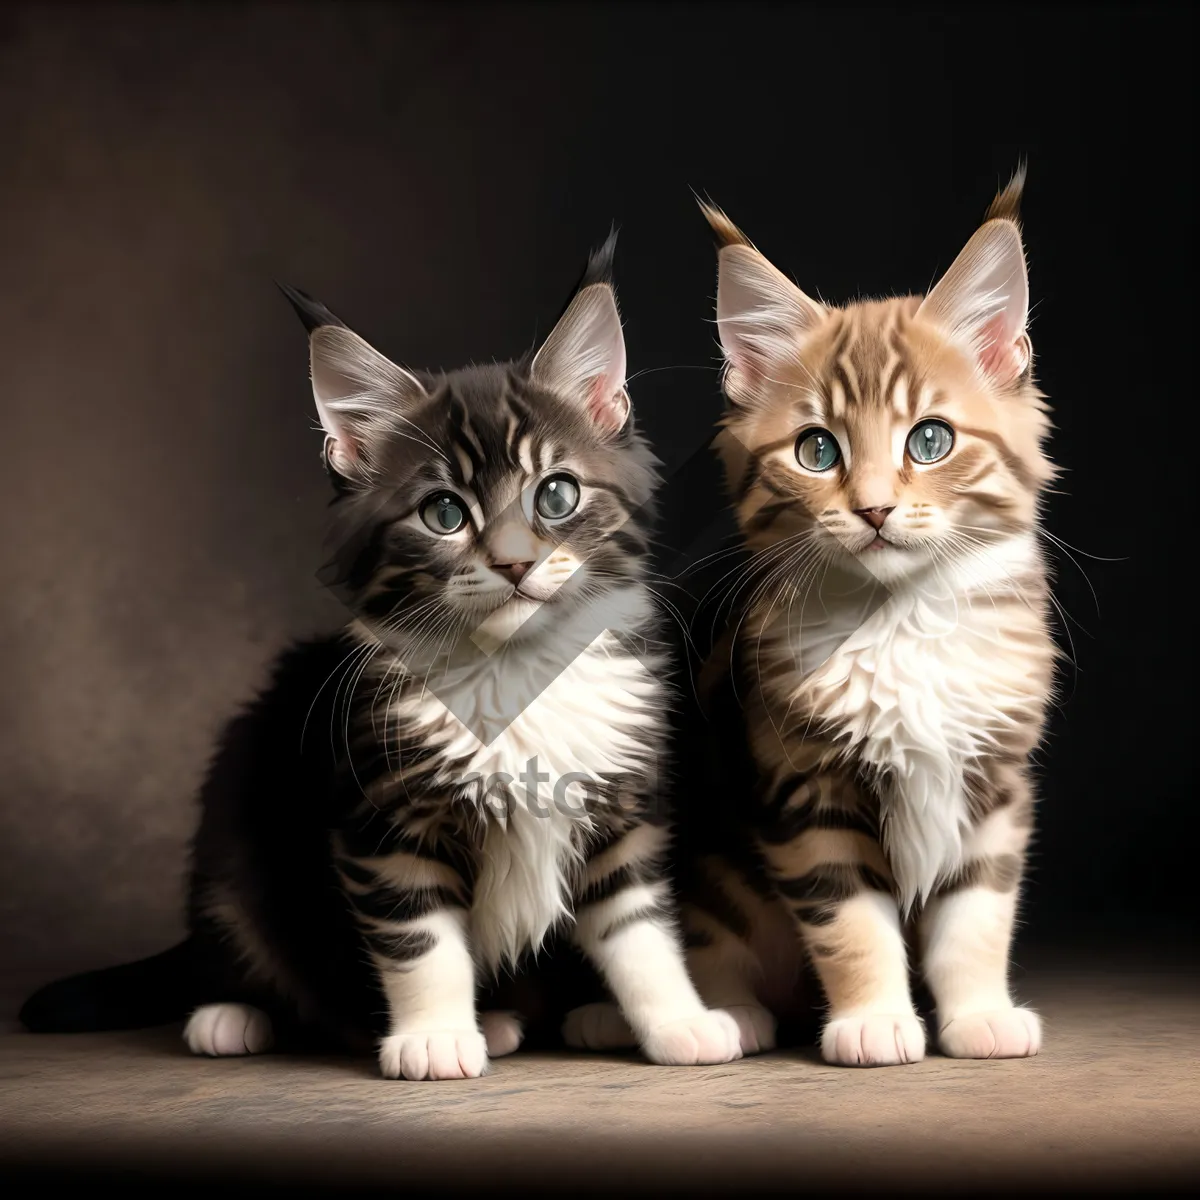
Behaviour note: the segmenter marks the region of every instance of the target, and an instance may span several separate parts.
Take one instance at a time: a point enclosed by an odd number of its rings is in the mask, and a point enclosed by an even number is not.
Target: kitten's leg
[[[763,967],[751,944],[755,928],[764,924],[764,898],[756,894],[736,868],[717,857],[707,857],[693,864],[683,887],[684,899],[681,907],[689,972],[706,1006],[730,1012],[740,1028],[742,1054],[755,1054],[775,1048],[776,1018],[761,1001],[757,985],[762,981]]]
[[[657,866],[667,846],[667,831],[658,825],[636,824],[612,836],[588,861],[576,903],[576,939],[610,987],[628,1024],[647,1057],[658,1063],[679,1065],[727,1062],[741,1056],[737,1025],[727,1013],[706,1010],[686,970],[667,882]]]
[[[925,1032],[911,1001],[906,951],[888,865],[867,816],[865,804],[850,781],[832,773],[806,777],[791,777],[777,788],[764,810],[759,842],[772,879],[790,909],[824,989],[829,1014],[821,1036],[821,1052],[827,1062],[842,1065],[878,1066],[917,1062],[925,1056]]]
[[[966,840],[962,873],[932,898],[920,921],[924,971],[937,1006],[940,1050],[951,1057],[976,1058],[1024,1057],[1039,1053],[1042,1029],[1036,1013],[1014,1005],[1008,986],[1008,960],[1025,852],[1030,835],[1031,804],[1027,784],[1021,780],[1019,797],[986,816]]]
[[[469,886],[449,861],[429,856],[437,852],[424,842],[407,841],[393,830],[390,854],[365,857],[340,856],[338,863],[348,895],[381,980],[389,1011],[389,1032],[379,1047],[380,1068],[385,1077],[415,1080],[479,1077],[487,1068],[486,1040],[476,1017],[475,972],[467,936]]]
[[[201,1006],[193,1012],[184,1029],[184,1040],[193,1054],[216,1057],[250,1055],[262,1053],[270,1049],[274,1042],[274,1033],[270,1017],[260,1009],[240,1003],[216,1003]]]

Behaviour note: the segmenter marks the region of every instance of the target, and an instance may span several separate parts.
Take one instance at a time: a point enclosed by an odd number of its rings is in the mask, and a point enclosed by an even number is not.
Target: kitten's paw
[[[524,1036],[523,1024],[517,1013],[505,1011],[491,1011],[482,1013],[480,1020],[481,1027],[485,1040],[488,1058],[503,1057],[516,1051],[522,1043]]]
[[[409,1032],[391,1035],[382,1040],[379,1050],[379,1063],[382,1074],[389,1079],[434,1080],[477,1078],[484,1074],[489,1064],[485,1036],[477,1030],[466,1030]]]
[[[1040,1018],[1028,1009],[1015,1007],[1010,1009],[958,1015],[947,1023],[939,1032],[939,1047],[944,1055],[957,1058],[1016,1058],[1036,1055],[1041,1048],[1042,1034]]]
[[[920,1062],[924,1058],[926,1046],[925,1032],[919,1017],[911,1013],[867,1014],[830,1020],[822,1032],[821,1050],[824,1060],[832,1065],[855,1066],[886,1066]]]
[[[193,1012],[184,1029],[185,1042],[193,1054],[216,1057],[249,1055],[261,1053],[270,1049],[274,1040],[272,1024],[267,1014],[256,1008],[239,1003],[221,1003],[202,1006]]]
[[[562,1036],[566,1044],[574,1048],[598,1051],[636,1048],[637,1042],[636,1037],[615,1003],[603,1002],[580,1006],[570,1011],[565,1018],[562,1030]]]
[[[727,1006],[724,1010],[733,1018],[739,1029],[741,1050],[743,1055],[751,1055],[769,1051],[775,1048],[777,1023],[772,1013],[760,1004]]]
[[[642,1047],[644,1053],[652,1062],[662,1065],[700,1065],[726,1063],[741,1058],[741,1035],[737,1022],[727,1011],[709,1010],[692,1017],[666,1023],[652,1030]]]

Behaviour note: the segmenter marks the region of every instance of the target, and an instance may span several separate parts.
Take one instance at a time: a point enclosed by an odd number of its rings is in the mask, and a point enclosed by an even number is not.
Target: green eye
[[[797,460],[801,466],[810,471],[821,472],[829,470],[840,461],[841,455],[837,441],[829,431],[822,429],[813,429],[805,432],[798,439],[795,451]]]
[[[580,501],[580,489],[576,480],[565,474],[559,474],[544,481],[539,488],[535,500],[535,507],[539,515],[546,520],[555,521],[563,519],[575,511]]]
[[[466,505],[460,498],[451,493],[438,493],[428,498],[421,507],[420,514],[426,526],[435,533],[441,535],[453,534],[461,529],[466,521]]]
[[[920,423],[910,433],[907,443],[908,454],[917,463],[929,464],[940,460],[950,453],[954,443],[954,436],[950,426],[940,421],[933,420]]]

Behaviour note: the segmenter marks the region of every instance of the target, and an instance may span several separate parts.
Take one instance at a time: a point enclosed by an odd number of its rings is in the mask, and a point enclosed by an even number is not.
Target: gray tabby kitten
[[[190,1014],[184,1037],[194,1053],[218,1056],[260,1052],[284,1035],[314,1029],[342,1038],[376,1037],[382,1074],[416,1080],[474,1077],[522,1041],[521,1019],[507,1012],[477,1013],[477,989],[562,930],[604,979],[648,1059],[660,1064],[721,1063],[740,1056],[738,1029],[727,1013],[706,1010],[688,977],[663,864],[669,836],[654,794],[667,707],[656,615],[643,581],[648,545],[642,522],[657,483],[654,459],[634,427],[625,380],[626,354],[610,271],[614,239],[609,238],[541,349],[528,361],[423,375],[396,365],[304,294],[286,289],[310,333],[312,386],[338,496],[338,582],[355,618],[343,634],[289,650],[264,696],[228,728],[202,794],[203,817],[195,845],[188,942],[157,959],[52,985],[29,1001],[22,1015],[31,1029],[102,1028]]]

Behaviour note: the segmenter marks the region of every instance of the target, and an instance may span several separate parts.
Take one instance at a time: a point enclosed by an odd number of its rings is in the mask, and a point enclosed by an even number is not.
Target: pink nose
[[[889,514],[894,510],[894,506],[857,509],[853,511],[877,531],[881,529]]]
[[[515,586],[534,565],[532,561],[526,561],[503,564],[491,564],[491,569],[505,578]]]

